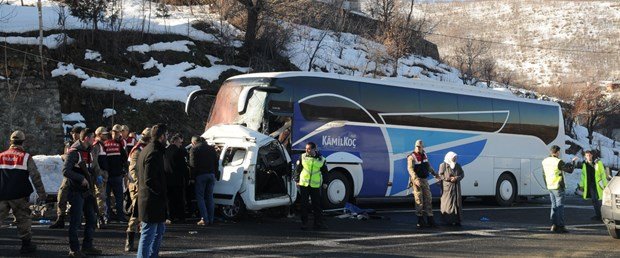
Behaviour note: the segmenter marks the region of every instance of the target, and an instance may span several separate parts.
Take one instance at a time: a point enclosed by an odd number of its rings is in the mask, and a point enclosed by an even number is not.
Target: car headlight
[[[612,198],[611,189],[608,187],[604,189],[603,194],[602,201],[602,205],[607,206],[611,206],[612,204]]]

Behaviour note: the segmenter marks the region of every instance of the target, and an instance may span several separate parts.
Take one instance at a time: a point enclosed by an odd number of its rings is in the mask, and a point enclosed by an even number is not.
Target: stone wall
[[[48,155],[53,154],[58,154],[62,151],[63,141],[62,116],[60,106],[60,99],[58,85],[55,81],[49,81],[45,82],[40,79],[32,77],[22,79],[20,84],[19,79],[10,80],[10,85],[4,80],[0,81],[0,149],[5,150],[9,145],[9,138],[12,131],[17,129],[23,130],[26,136],[26,141],[24,145],[27,151],[34,155],[44,154]]]

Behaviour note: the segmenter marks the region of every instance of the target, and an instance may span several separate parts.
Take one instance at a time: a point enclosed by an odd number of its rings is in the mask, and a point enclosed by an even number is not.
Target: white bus
[[[430,162],[436,171],[448,151],[456,152],[465,172],[462,183],[462,195],[492,198],[502,205],[509,205],[519,196],[539,196],[547,194],[542,175],[541,161],[547,156],[550,145],[563,146],[563,120],[560,106],[556,103],[515,97],[508,93],[441,82],[415,79],[407,80],[382,80],[323,73],[303,72],[278,72],[249,74],[232,77],[224,82],[218,93],[206,126],[206,130],[224,124],[242,126],[266,136],[282,126],[285,121],[291,121],[291,139],[286,143],[294,161],[309,141],[315,142],[323,156],[327,158],[329,176],[324,179],[328,186],[323,195],[326,208],[340,207],[352,198],[406,196],[411,192],[408,188],[409,175],[406,166],[406,156],[412,152],[414,143],[418,138],[424,141]],[[195,91],[188,99],[187,109],[200,93]],[[439,193],[439,184],[433,184],[431,189],[436,197]]]

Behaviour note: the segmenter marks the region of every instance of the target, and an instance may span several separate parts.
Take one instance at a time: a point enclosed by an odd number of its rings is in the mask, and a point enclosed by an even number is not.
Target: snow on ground
[[[192,42],[187,40],[182,40],[178,41],[168,42],[164,42],[156,43],[151,45],[145,44],[131,46],[127,48],[127,52],[139,52],[143,54],[152,51],[170,51],[185,52],[189,53],[190,49],[186,46],[188,45],[192,46],[196,45]]]
[[[71,75],[75,76],[81,79],[87,79],[91,77],[82,70],[82,69],[78,68],[76,69],[73,64],[58,63],[57,66],[59,68],[52,70],[51,75],[53,76],[51,77],[56,77],[60,76]]]
[[[117,114],[116,110],[115,110],[111,108],[105,108],[103,111],[103,116],[104,118],[108,118],[112,116]]]
[[[398,64],[394,72],[394,60],[390,60],[385,46],[376,42],[348,33],[336,33],[329,31],[316,29],[305,26],[290,24],[284,24],[294,30],[284,55],[301,70],[319,71],[357,76],[389,76],[395,73],[397,77],[429,79],[463,84],[458,77],[459,73],[457,69],[442,64],[432,58],[413,55],[409,55],[398,59]]]
[[[66,40],[66,44],[72,44],[75,40],[69,37],[66,34],[63,33],[59,34],[54,34],[47,36],[43,37],[43,45],[50,49],[55,49],[59,47],[63,44],[63,40]],[[11,36],[0,37],[0,42],[5,42],[9,44],[24,45],[39,45],[39,37],[33,37]],[[0,26],[0,30],[3,28]]]
[[[166,65],[159,63],[154,58],[145,65],[145,69],[154,67],[161,71],[157,75],[150,77],[133,77],[130,79],[122,81],[95,77],[79,78],[85,79],[82,83],[82,87],[84,87],[101,90],[114,90],[121,91],[135,99],[151,102],[162,100],[176,101],[185,102],[189,94],[194,91],[201,88],[195,85],[183,87],[177,87],[182,83],[181,78],[198,78],[206,80],[210,82],[218,79],[222,72],[233,69],[243,73],[248,72],[249,68],[236,66],[213,64],[209,67],[200,66],[189,62],[183,62],[178,64]],[[74,75],[80,72],[67,71],[66,74]],[[68,70],[67,65],[62,68]]]
[[[149,15],[148,4],[144,9],[140,0],[120,1],[123,5],[122,12],[119,16],[123,17],[121,26],[122,30],[144,31],[148,33],[183,35],[195,40],[211,42],[238,47],[242,45],[241,41],[234,39],[240,37],[243,33],[221,19],[215,14],[202,12],[199,7],[194,7],[194,13],[201,13],[197,15],[193,15],[188,11],[189,7],[176,7],[170,10],[168,18],[157,17],[155,8],[156,4],[151,5],[152,10]],[[25,0],[26,6],[21,6],[19,1],[10,0],[8,5],[0,5],[0,17],[8,17],[0,26],[0,32],[13,33],[20,33],[39,30],[36,2]],[[61,29],[58,23],[58,15],[59,3],[51,0],[42,0],[43,26],[45,31]],[[82,23],[75,16],[67,15],[65,29],[90,29],[92,25]],[[199,19],[204,19],[212,27],[221,32],[216,35],[195,29],[191,25]],[[103,30],[115,30],[111,25],[101,21],[98,27]],[[152,17],[146,20],[142,17]]]
[[[102,57],[100,53],[96,51],[88,49],[86,49],[86,51],[84,59],[87,60],[101,61],[102,59]]]
[[[63,177],[62,172],[63,162],[60,155],[47,156],[45,155],[37,155],[32,157],[41,175],[41,178],[47,193],[57,193],[62,181]]]

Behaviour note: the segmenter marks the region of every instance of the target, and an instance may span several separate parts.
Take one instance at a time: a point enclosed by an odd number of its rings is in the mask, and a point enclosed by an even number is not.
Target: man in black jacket
[[[138,158],[137,164],[138,180],[138,212],[141,223],[141,235],[137,255],[139,257],[158,257],[159,249],[165,230],[165,222],[167,215],[167,188],[165,176],[164,165],[165,144],[167,136],[167,126],[161,123],[152,127],[151,132],[151,137],[152,141],[143,149]]]
[[[87,128],[80,133],[80,138],[71,146],[63,167],[63,176],[68,179],[69,183],[70,222],[69,233],[70,250],[69,257],[83,257],[86,255],[99,255],[103,252],[93,247],[93,235],[95,228],[97,206],[95,196],[95,183],[100,172],[91,151],[93,132],[91,129]],[[84,215],[85,221],[83,245],[81,251],[77,232],[82,220],[82,215]]]
[[[213,190],[215,182],[219,176],[219,159],[214,147],[209,144],[202,138],[192,147],[189,154],[190,158],[189,164],[192,175],[195,179],[195,193],[198,207],[200,212],[201,218],[197,225],[202,226],[206,226],[214,223],[214,209]]]
[[[172,221],[185,221],[185,216],[184,208],[185,206],[185,187],[188,176],[188,168],[186,159],[187,153],[183,147],[182,148],[183,140],[182,135],[178,134],[173,135],[171,139],[171,144],[166,148],[165,157],[165,169],[168,188],[168,197],[169,219]]]

